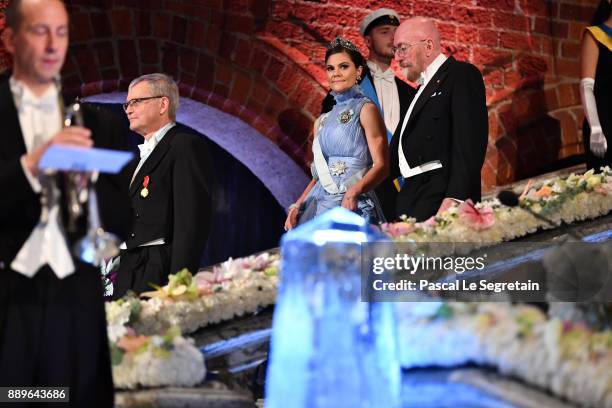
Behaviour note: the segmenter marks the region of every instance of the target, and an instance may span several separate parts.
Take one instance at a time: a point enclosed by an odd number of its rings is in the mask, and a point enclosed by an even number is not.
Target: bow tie
[[[416,85],[417,83],[419,87],[423,85],[424,85],[425,81],[425,75],[421,74],[416,81]]]
[[[145,142],[145,143],[138,145],[138,146],[140,153],[140,158],[143,159],[147,157],[148,157],[153,150],[155,146],[153,146]]]
[[[374,80],[383,80],[389,82],[393,82],[395,78],[395,74],[392,70],[388,70],[384,72],[372,72],[372,76]]]
[[[27,98],[23,98],[20,104],[20,111],[28,108],[37,110],[41,112],[48,113],[52,113],[56,105],[56,101],[48,99],[43,100],[39,101],[35,101]]]

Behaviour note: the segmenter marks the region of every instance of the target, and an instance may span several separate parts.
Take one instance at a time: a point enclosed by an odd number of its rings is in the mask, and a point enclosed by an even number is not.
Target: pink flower
[[[607,195],[611,193],[612,193],[612,182],[605,182],[607,183],[603,183],[599,186],[595,188],[596,189],[594,190],[603,195]]]
[[[434,216],[432,216],[422,223],[425,225],[430,227],[434,227],[437,226],[437,222],[435,214]]]
[[[414,229],[414,224],[405,222],[398,222],[396,223],[383,223],[381,226],[381,230],[388,235],[392,237],[397,237],[411,233]]]
[[[475,207],[472,201],[469,199],[462,203],[461,203],[458,209],[460,220],[469,227],[476,230],[482,230],[487,229],[493,226],[495,222],[495,215],[493,209],[487,205],[479,210]]]

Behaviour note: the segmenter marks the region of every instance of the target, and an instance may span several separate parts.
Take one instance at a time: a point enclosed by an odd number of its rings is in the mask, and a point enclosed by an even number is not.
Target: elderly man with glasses
[[[481,199],[481,171],[484,161],[488,137],[488,119],[483,78],[476,66],[446,56],[441,52],[440,37],[433,21],[418,16],[403,22],[398,28],[394,37],[394,50],[396,59],[408,79],[420,85],[405,115],[401,120],[390,144],[391,177],[403,176],[405,182],[396,199],[396,212],[423,221],[462,200],[470,199],[475,202]]]
[[[129,290],[139,293],[152,289],[150,284],[163,285],[168,282],[168,275],[185,268],[194,273],[198,270],[210,228],[211,200],[210,192],[211,172],[207,144],[202,137],[189,133],[176,124],[176,113],[179,103],[178,87],[171,77],[160,73],[145,75],[133,80],[129,87],[126,101],[123,106],[129,120],[131,130],[143,136],[145,140],[139,147],[140,158],[131,163],[129,191],[133,210],[133,223],[130,235],[122,247],[113,297],[118,299]]]

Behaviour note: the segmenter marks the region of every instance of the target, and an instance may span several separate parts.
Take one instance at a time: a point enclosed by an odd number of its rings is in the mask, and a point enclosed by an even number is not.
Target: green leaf
[[[123,359],[124,354],[123,350],[122,350],[114,344],[111,344],[110,348],[111,354],[111,359],[112,365],[120,365]]]

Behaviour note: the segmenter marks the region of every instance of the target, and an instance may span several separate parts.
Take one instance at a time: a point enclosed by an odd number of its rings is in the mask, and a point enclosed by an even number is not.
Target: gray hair
[[[129,89],[141,82],[146,82],[148,83],[153,96],[164,96],[168,98],[169,102],[169,107],[168,111],[169,117],[172,121],[176,121],[176,113],[179,107],[179,93],[177,84],[171,77],[162,73],[155,73],[151,74],[143,75],[130,82]]]

